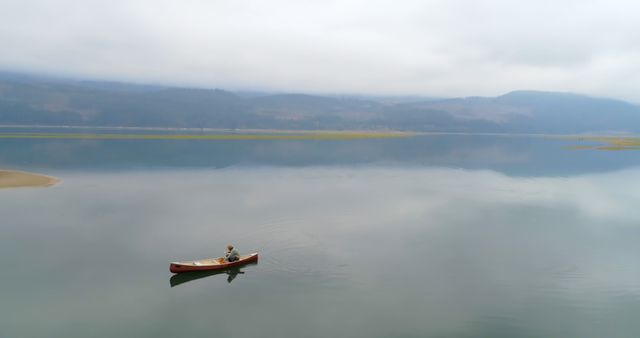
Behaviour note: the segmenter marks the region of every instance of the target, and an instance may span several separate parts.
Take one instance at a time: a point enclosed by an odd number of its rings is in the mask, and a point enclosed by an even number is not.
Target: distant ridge
[[[155,86],[110,82],[71,80],[16,74],[0,74],[0,125],[52,125],[183,128],[328,130],[393,130],[459,132],[535,133],[584,133],[615,132],[640,133],[640,107],[621,100],[592,97],[573,93],[520,90],[495,97],[475,97],[440,99],[401,98],[356,96],[328,96],[301,94],[235,93],[219,89],[202,89]]]

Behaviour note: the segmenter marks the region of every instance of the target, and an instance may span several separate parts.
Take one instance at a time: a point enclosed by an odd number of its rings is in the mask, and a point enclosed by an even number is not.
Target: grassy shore
[[[573,149],[589,149],[613,151],[624,150],[640,150],[640,137],[620,137],[594,136],[574,136],[569,138],[583,142],[594,142],[601,143],[598,145],[578,145],[570,147]]]
[[[0,188],[34,187],[44,187],[51,186],[60,181],[56,178],[48,176],[25,172],[4,170],[0,170]]]
[[[397,132],[375,132],[333,131],[331,132],[307,132],[295,134],[287,133],[261,134],[250,134],[248,133],[240,134],[133,134],[99,133],[0,133],[0,138],[9,139],[87,139],[110,140],[220,140],[341,140],[364,139],[410,137],[413,133]]]

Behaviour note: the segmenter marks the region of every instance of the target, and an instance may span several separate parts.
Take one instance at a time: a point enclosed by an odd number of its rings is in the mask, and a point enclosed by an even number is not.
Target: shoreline
[[[60,182],[59,178],[39,174],[12,170],[4,170],[0,169],[0,189],[10,188],[31,187],[50,187]]]
[[[570,149],[583,150],[587,149],[596,150],[612,151],[627,150],[640,150],[640,137],[605,136],[589,136],[585,137],[575,137],[571,139],[581,143],[586,142],[596,143],[596,145],[584,144],[575,145]]]
[[[381,129],[281,129],[259,128],[216,128],[206,127],[202,128],[190,127],[145,127],[123,126],[89,126],[67,125],[10,125],[0,124],[0,128],[17,130],[26,129],[53,129],[115,131],[131,131],[188,132],[188,134],[172,134],[178,136],[189,136],[193,135],[216,136],[224,135],[251,136],[266,134],[270,136],[289,135],[331,135],[350,134],[363,135],[367,134],[382,135],[386,134],[407,136],[424,135],[465,135],[488,136],[511,136],[534,137],[567,138],[640,138],[640,134],[621,132],[605,132],[561,133],[527,132],[478,132],[456,131],[427,131],[421,130]],[[93,135],[90,133],[73,131],[69,133],[61,132],[16,132],[23,135],[34,134],[65,134],[69,135],[84,134]],[[16,134],[9,131],[1,131],[0,134]],[[141,135],[139,134],[131,134],[120,133],[116,135]],[[146,135],[159,135],[157,134],[142,134]]]
[[[122,126],[85,126],[63,125],[8,125],[0,124],[0,128],[11,129],[44,129],[97,130],[130,131],[159,131],[163,132],[172,131],[179,131],[217,134],[221,133],[226,134],[286,134],[311,134],[334,133],[387,133],[410,134],[417,133],[414,131],[408,131],[389,129],[282,129],[260,128],[217,128],[205,127],[201,128],[193,127],[144,127]]]
[[[160,134],[156,133],[142,134],[136,134],[92,133],[46,133],[40,132],[12,133],[0,132],[0,139],[86,139],[109,140],[202,140],[342,140],[409,137],[415,135],[414,133],[392,132],[317,132],[295,133],[272,133],[274,134],[262,133],[251,134],[245,133],[241,134],[237,133],[217,134]]]

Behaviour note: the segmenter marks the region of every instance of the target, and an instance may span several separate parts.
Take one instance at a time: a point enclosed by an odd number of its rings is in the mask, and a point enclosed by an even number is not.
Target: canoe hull
[[[194,271],[207,271],[224,270],[229,268],[241,266],[250,263],[258,261],[258,253],[254,253],[246,256],[241,256],[240,260],[233,262],[225,262],[223,263],[213,262],[216,261],[211,259],[207,260],[196,261],[182,262],[174,262],[170,263],[170,272],[174,273],[178,273]]]

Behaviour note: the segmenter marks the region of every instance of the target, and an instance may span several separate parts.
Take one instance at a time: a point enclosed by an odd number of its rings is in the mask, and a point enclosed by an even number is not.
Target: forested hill
[[[446,99],[407,99],[323,96],[299,94],[244,94],[215,89],[175,88],[101,82],[69,81],[32,77],[0,76],[0,125],[127,126],[136,127],[250,128],[265,129],[354,129],[377,130],[381,129],[456,132],[562,133],[607,132],[640,132],[640,107],[623,101],[590,97],[568,93],[517,91],[496,97],[477,97]]]

